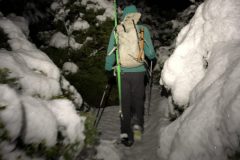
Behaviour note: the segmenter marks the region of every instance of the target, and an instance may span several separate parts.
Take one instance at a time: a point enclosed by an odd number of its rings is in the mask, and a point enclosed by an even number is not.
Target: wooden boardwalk
[[[158,160],[157,153],[158,144],[159,138],[158,136],[160,127],[161,127],[169,123],[168,119],[164,117],[164,111],[168,104],[167,99],[160,96],[160,90],[158,86],[153,86],[152,91],[151,106],[150,111],[150,115],[145,114],[145,122],[144,126],[145,128],[142,141],[140,142],[136,142],[130,147],[126,147],[121,144],[116,143],[115,146],[120,151],[122,160]],[[111,141],[114,143],[118,138],[119,140],[120,131],[119,106],[111,106],[106,108],[105,109],[102,118],[99,124],[98,128],[101,133],[101,139]],[[148,102],[146,97],[145,107],[147,107]],[[146,93],[147,96],[149,91],[147,88]],[[147,108],[144,109],[147,111]]]

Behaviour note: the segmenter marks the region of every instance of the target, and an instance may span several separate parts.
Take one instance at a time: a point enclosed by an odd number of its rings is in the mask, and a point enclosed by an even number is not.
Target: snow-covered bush
[[[97,132],[93,125],[93,115],[84,113],[84,117],[87,116],[86,121],[82,116],[78,116],[74,108],[83,111],[87,111],[84,107],[85,103],[78,91],[82,91],[88,102],[98,104],[100,100],[100,94],[106,81],[103,68],[106,48],[113,25],[112,16],[113,18],[113,7],[110,1],[103,2],[97,1],[91,3],[81,4],[80,1],[57,1],[52,4],[52,15],[56,16],[54,21],[49,17],[45,17],[44,21],[39,21],[40,25],[46,24],[46,27],[40,29],[37,23],[33,24],[29,34],[31,38],[27,37],[28,34],[23,34],[21,30],[4,17],[0,29],[3,28],[3,35],[7,34],[0,44],[1,48],[6,48],[2,42],[9,40],[9,52],[6,49],[0,50],[0,68],[8,68],[10,77],[17,78],[20,87],[16,89],[7,84],[7,91],[15,93],[21,104],[21,113],[29,112],[32,112],[25,117],[29,120],[42,114],[46,114],[46,120],[53,122],[46,125],[46,123],[38,124],[41,120],[33,120],[33,123],[22,123],[18,126],[24,128],[17,137],[17,144],[5,142],[0,144],[2,159],[20,157],[27,160],[30,155],[34,159],[51,159],[51,157],[75,159],[70,157],[75,156],[82,149],[83,145],[95,145],[97,141]],[[65,39],[64,45],[56,45],[50,46],[51,40],[56,33],[61,33]],[[37,128],[32,134],[28,131],[34,129],[34,126],[42,128],[51,128],[49,132],[43,133],[44,129],[39,131],[40,134],[36,136]],[[64,77],[59,68],[76,73],[76,68],[82,68],[75,74],[70,74]],[[64,111],[72,118],[62,119],[65,114],[61,112]],[[26,39],[28,38],[36,42],[37,47]],[[58,40],[64,40],[55,37],[55,45]],[[78,66],[70,66],[65,61]],[[37,109],[31,106],[36,103]],[[13,153],[12,148],[17,148]],[[76,43],[80,47],[74,47]],[[43,50],[38,50],[37,46]],[[95,74],[88,74],[90,72]]]
[[[239,141],[240,132],[239,123],[240,85],[240,53],[240,36],[240,25],[239,21],[240,13],[240,5],[239,0],[230,0],[226,1],[218,0],[207,0],[199,6],[194,16],[186,26],[182,29],[177,38],[176,47],[172,56],[165,62],[162,74],[162,83],[172,91],[173,99],[176,104],[183,105],[189,104],[189,107],[185,110],[181,116],[169,125],[161,130],[159,142],[160,146],[158,152],[161,159],[172,160],[220,160],[239,159]]]
[[[19,27],[5,17],[0,18],[0,27],[8,39],[10,50],[0,49],[0,140],[0,151],[1,159],[50,159],[54,158],[67,159],[74,159],[80,152],[84,145],[85,136],[84,132],[85,128],[85,117],[79,115],[76,110],[76,106],[82,106],[82,97],[68,81],[62,78],[60,71],[44,52],[37,49],[35,45],[28,41],[26,36]],[[68,91],[72,96],[68,100],[64,95],[63,90]],[[2,44],[2,47],[7,46]]]

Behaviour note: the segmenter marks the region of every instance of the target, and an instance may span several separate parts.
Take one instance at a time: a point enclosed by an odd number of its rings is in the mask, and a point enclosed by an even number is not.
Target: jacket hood
[[[131,13],[138,13],[137,9],[135,5],[132,5],[125,7],[123,11],[123,14],[121,18],[123,20],[126,16],[127,15]]]

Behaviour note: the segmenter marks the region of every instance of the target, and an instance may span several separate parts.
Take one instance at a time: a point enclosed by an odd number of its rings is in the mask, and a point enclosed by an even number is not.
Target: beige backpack
[[[136,24],[139,20],[141,15],[140,13],[129,13],[124,19],[121,24],[117,26],[118,41],[119,49],[119,55],[120,65],[124,67],[136,67],[142,65],[144,60],[144,30],[143,28],[139,29],[136,25]]]

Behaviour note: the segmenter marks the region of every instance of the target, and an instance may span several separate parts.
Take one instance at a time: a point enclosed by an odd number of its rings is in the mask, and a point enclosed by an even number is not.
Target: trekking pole
[[[120,110],[119,108],[120,118],[122,118],[122,104],[121,99],[122,101],[121,92],[121,70],[119,58],[118,42],[118,38],[117,29],[118,21],[117,17],[118,19],[117,8],[117,0],[114,0],[114,20],[115,18],[114,23],[115,21],[114,26],[114,36],[116,48],[116,62],[117,78],[118,92],[119,98],[119,102]]]
[[[98,117],[103,103],[106,93],[107,89],[109,88],[109,84],[108,83],[105,87],[102,97],[100,103],[96,116],[96,118],[94,122],[94,126],[96,126],[96,122],[98,121]]]
[[[110,85],[111,84],[107,84],[105,87],[100,103],[97,114],[96,113],[96,118],[94,122],[94,127],[95,125],[96,129],[100,121],[106,107],[110,94],[110,93],[112,89],[112,84]],[[100,111],[101,109],[101,113]]]
[[[148,103],[148,107],[147,112],[148,110],[148,115],[150,115],[151,99],[152,85],[152,80],[153,82],[152,77],[152,69],[153,65],[152,67],[153,64],[151,60],[149,75],[149,90]]]

